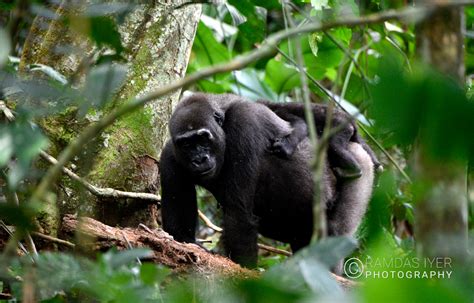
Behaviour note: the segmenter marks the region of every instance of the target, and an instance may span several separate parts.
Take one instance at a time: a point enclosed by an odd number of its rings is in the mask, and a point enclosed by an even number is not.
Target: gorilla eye
[[[224,119],[223,115],[217,112],[215,114],[214,112],[214,116],[213,114],[215,121],[220,125],[218,126],[222,126],[224,121]]]

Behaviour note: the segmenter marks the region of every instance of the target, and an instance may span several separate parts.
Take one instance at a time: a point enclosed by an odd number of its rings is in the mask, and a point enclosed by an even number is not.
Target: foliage
[[[175,277],[166,269],[145,262],[148,250],[113,251],[97,256],[96,260],[58,252],[42,253],[36,257],[10,258],[4,255],[0,261],[0,277],[11,284],[14,297],[21,301],[26,283],[34,283],[39,299],[48,302],[90,301],[107,302],[304,302],[322,300],[336,300],[376,302],[382,300],[424,302],[430,301],[467,302],[473,297],[474,265],[471,258],[453,266],[451,279],[362,278],[365,284],[352,293],[344,292],[327,271],[341,257],[401,259],[405,265],[394,269],[404,273],[413,269],[407,261],[416,255],[413,231],[416,190],[405,175],[417,169],[412,159],[415,146],[421,146],[430,159],[456,168],[474,160],[472,81],[474,66],[474,34],[470,29],[474,22],[474,7],[466,9],[467,25],[465,47],[467,82],[465,87],[421,64],[415,58],[415,32],[413,26],[393,21],[358,27],[339,27],[324,31],[301,35],[301,49],[312,98],[322,102],[338,101],[349,113],[355,115],[368,134],[376,139],[369,144],[383,148],[376,150],[387,169],[379,178],[368,212],[358,233],[358,246],[354,239],[330,238],[309,247],[287,260],[281,256],[262,254],[259,263],[266,271],[260,279],[222,281],[218,278]],[[19,59],[29,25],[27,20],[19,23],[18,34],[0,28],[0,99],[14,116],[13,121],[0,105],[0,198],[14,191],[26,200],[45,171],[34,165],[41,150],[47,147],[48,139],[39,126],[41,120],[64,114],[80,121],[97,121],[123,83],[127,69],[126,54],[131,51],[123,42],[118,28],[128,14],[138,7],[134,4],[93,1],[73,14],[60,16],[43,1],[35,1],[26,13],[31,18],[38,16],[65,24],[100,50],[82,79],[64,75],[50,66],[37,63],[22,68]],[[198,26],[187,74],[237,57],[259,46],[270,34],[290,27],[289,19],[299,24],[327,21],[405,7],[406,1],[369,0],[365,1],[311,0],[291,1],[290,14],[282,13],[282,1],[234,0],[219,6],[206,5],[204,9],[205,16]],[[276,54],[257,61],[243,70],[218,74],[198,82],[192,89],[216,93],[232,92],[254,100],[262,98],[277,102],[301,101],[301,77],[295,59],[295,39],[281,42]],[[0,203],[0,220],[14,226],[22,232],[35,229],[34,218],[42,206],[32,203]],[[200,191],[200,208],[219,224],[219,211],[204,208],[214,201]],[[0,18],[13,12],[23,1],[0,3]],[[204,227],[198,236],[214,240],[209,247],[214,249],[218,235]],[[74,55],[74,45],[63,45],[54,52],[69,51]],[[474,227],[473,210],[468,219]],[[279,243],[270,244],[288,249]]]

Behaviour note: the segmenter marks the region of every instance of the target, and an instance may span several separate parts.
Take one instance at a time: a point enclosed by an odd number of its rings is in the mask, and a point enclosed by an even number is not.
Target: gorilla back
[[[289,123],[281,119],[266,106],[246,101],[240,97],[232,95],[197,94],[182,100],[171,117],[170,124],[171,139],[164,148],[160,162],[163,228],[179,241],[194,242],[197,222],[197,209],[195,185],[200,185],[208,189],[223,207],[223,239],[226,252],[231,259],[245,266],[254,267],[257,260],[257,233],[291,244],[292,249],[296,250],[308,244],[311,238],[313,228],[312,205],[313,196],[312,175],[309,167],[310,147],[307,138],[301,142],[291,158],[283,159],[267,151],[273,139],[283,137],[292,132]],[[373,180],[373,165],[367,153],[356,143],[350,143],[350,149],[361,165],[363,177],[352,180],[337,180],[330,169],[326,166],[323,183],[323,201],[327,206],[328,227],[330,235],[350,234],[355,231],[365,211],[371,192]]]

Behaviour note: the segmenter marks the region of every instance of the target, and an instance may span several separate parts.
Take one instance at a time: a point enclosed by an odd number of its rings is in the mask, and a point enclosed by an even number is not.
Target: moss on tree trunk
[[[86,146],[82,154],[74,160],[76,172],[98,186],[114,188],[127,191],[150,192],[158,192],[158,168],[156,160],[167,137],[167,124],[173,108],[179,98],[180,90],[149,103],[145,108],[120,119],[100,136]],[[139,96],[184,76],[201,10],[200,5],[189,5],[177,10],[158,4],[152,3],[140,6],[126,18],[125,22],[119,27],[128,64],[127,79],[105,111],[108,111],[135,96]],[[97,50],[81,36],[73,33],[60,22],[37,17],[31,29],[21,60],[21,67],[24,71],[27,65],[33,63],[47,64],[69,77],[81,78],[83,71],[78,69],[80,61]],[[120,199],[98,200],[66,177],[62,177],[56,188],[57,204],[62,214],[79,211],[112,225],[133,226],[142,223],[153,227],[157,225],[157,208],[155,204],[137,203]],[[56,155],[88,124],[98,117],[102,116],[104,112],[94,112],[85,119],[77,119],[75,110],[71,109],[57,116],[39,122],[51,141],[50,153]],[[70,56],[52,51],[52,45],[70,44],[83,49],[82,56]],[[60,16],[70,13],[57,6],[56,13]]]

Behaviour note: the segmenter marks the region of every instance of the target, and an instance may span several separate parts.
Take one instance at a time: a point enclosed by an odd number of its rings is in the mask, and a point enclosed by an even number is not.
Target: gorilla
[[[313,180],[309,164],[312,156],[309,138],[297,139],[296,147],[289,157],[283,157],[271,152],[279,138],[298,137],[305,131],[297,118],[292,121],[283,120],[265,104],[250,102],[239,96],[228,94],[223,95],[195,94],[183,99],[176,108],[169,122],[170,139],[166,144],[160,157],[160,166],[162,197],[162,216],[163,228],[178,241],[194,244],[197,221],[197,206],[195,185],[200,185],[212,193],[223,210],[223,244],[227,255],[234,261],[246,267],[255,267],[257,263],[257,234],[290,244],[292,250],[296,251],[309,244],[313,233]],[[345,145],[361,171],[359,178],[337,178],[328,163],[324,163],[324,174],[322,182],[322,200],[326,208],[328,232],[330,236],[353,234],[360,223],[371,195],[374,179],[374,163],[370,155],[360,143],[350,141]]]
[[[348,146],[349,142],[354,142],[359,144],[369,154],[376,170],[382,172],[383,168],[372,150],[360,136],[357,131],[356,122],[343,112],[339,110],[335,109],[332,114],[331,124],[333,128],[339,128],[337,132],[330,137],[328,147],[329,151],[328,156],[329,164],[337,178],[356,178],[360,177],[362,173],[358,162],[349,150]],[[298,145],[302,140],[308,137],[308,130],[305,120],[305,109],[303,104],[299,103],[277,103],[265,101],[258,101],[267,106],[281,118],[291,123],[293,130],[291,134],[282,138],[275,138],[270,147],[270,152],[274,153],[282,157],[287,158],[291,156]],[[320,104],[311,104],[312,111],[318,136],[321,136],[326,124],[327,106]]]

